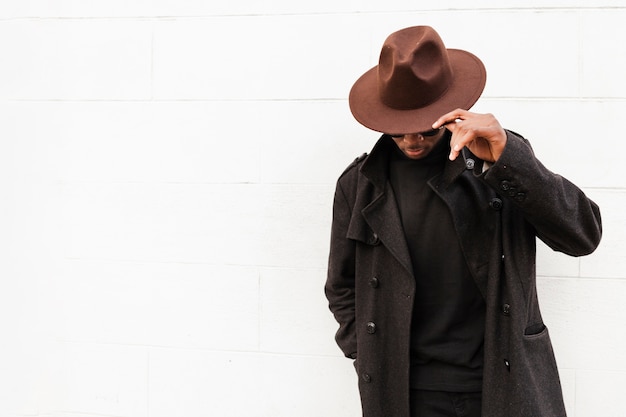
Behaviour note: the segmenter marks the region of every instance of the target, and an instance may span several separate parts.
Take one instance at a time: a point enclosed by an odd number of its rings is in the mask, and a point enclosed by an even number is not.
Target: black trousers
[[[411,412],[411,417],[481,417],[482,400],[480,392],[472,393],[458,393],[437,391],[417,390],[411,390],[410,400]]]

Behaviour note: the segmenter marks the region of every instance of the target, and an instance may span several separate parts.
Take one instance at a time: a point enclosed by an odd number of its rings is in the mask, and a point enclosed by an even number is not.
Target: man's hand
[[[443,126],[452,132],[451,143],[450,141],[451,151],[449,157],[450,161],[456,159],[463,147],[467,147],[472,153],[482,160],[493,163],[498,160],[504,149],[507,138],[506,133],[496,118],[491,114],[483,114],[473,113],[461,109],[457,109],[442,116],[432,125],[433,129],[437,129]]]

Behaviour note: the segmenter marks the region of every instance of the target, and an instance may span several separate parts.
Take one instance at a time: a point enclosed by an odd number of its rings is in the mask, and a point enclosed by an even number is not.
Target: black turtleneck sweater
[[[396,146],[391,158],[389,176],[399,209],[412,261],[416,285],[416,292],[412,323],[411,352],[411,388],[455,392],[474,392],[482,390],[483,349],[485,308],[484,301],[467,267],[455,230],[450,212],[444,201],[428,186],[427,181],[443,171],[449,151],[449,136],[443,137],[425,158],[418,160],[409,159]]]

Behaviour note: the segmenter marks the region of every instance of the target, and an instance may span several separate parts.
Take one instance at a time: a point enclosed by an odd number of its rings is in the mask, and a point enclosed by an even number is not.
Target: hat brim
[[[361,76],[355,83],[350,91],[349,100],[350,110],[357,121],[366,127],[375,131],[391,134],[401,134],[423,132],[431,129],[434,122],[441,116],[458,108],[469,110],[480,97],[485,86],[486,80],[486,72],[483,63],[474,55],[466,51],[455,49],[447,49],[449,59],[453,73],[453,80],[443,95],[430,104],[419,108],[404,110],[394,109],[382,103],[378,91],[378,66],[374,67]]]

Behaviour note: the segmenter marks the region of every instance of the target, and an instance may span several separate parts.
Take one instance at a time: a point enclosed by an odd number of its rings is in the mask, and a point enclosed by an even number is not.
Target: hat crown
[[[397,31],[388,36],[381,51],[378,64],[359,77],[350,90],[349,101],[350,110],[357,121],[366,127],[379,132],[394,134],[425,131],[431,128],[433,121],[456,108],[469,109],[479,98],[485,86],[486,74],[484,66],[478,57],[469,52],[457,49],[446,49],[441,39],[434,29],[428,26],[414,26]]]
[[[390,35],[385,42],[381,51],[378,69],[378,88],[381,101],[390,108],[401,110],[417,109],[431,104],[444,94],[453,80],[453,72],[447,50],[438,34],[431,28],[427,26],[418,26],[399,31]]]

